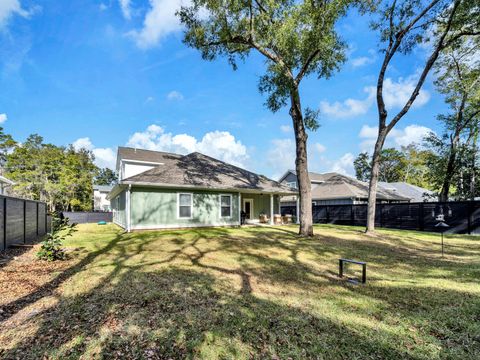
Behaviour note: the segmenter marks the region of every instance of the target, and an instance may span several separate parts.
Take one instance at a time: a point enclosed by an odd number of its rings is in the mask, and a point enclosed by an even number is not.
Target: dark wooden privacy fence
[[[377,227],[411,230],[438,232],[442,230],[434,226],[439,222],[435,219],[442,211],[445,217],[445,222],[451,227],[445,232],[460,234],[480,234],[480,201],[466,201],[464,202],[449,202],[443,203],[435,202],[413,203],[381,204],[377,204],[376,218],[375,222]],[[313,223],[366,226],[367,214],[367,205],[317,205],[312,207]],[[296,206],[282,206],[281,210],[282,215],[289,214],[296,215]]]
[[[11,197],[0,195],[0,250],[4,250],[12,245],[29,244],[47,233],[50,229],[50,219],[47,213],[46,203],[35,201]]]
[[[113,222],[113,216],[112,212],[63,212],[64,217],[69,218],[70,223],[75,223],[79,224],[86,223],[96,223],[102,221],[109,222]]]

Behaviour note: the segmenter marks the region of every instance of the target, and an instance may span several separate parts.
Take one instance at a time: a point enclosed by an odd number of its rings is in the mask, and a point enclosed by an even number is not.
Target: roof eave
[[[285,196],[294,195],[298,195],[298,192],[290,191],[286,190],[272,191],[265,189],[249,189],[245,188],[225,187],[211,187],[191,185],[170,184],[166,183],[139,182],[133,181],[122,181],[122,185],[127,185],[148,187],[163,188],[175,188],[186,189],[207,190],[211,190],[228,191],[246,193],[262,193],[275,194]]]

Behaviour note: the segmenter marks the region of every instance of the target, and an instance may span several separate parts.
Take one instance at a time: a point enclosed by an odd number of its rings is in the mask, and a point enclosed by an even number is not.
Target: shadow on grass
[[[391,259],[393,244],[318,236],[313,239],[298,239],[293,229],[253,229],[234,232],[224,229],[176,231],[128,234],[119,234],[102,248],[89,254],[76,265],[45,286],[43,290],[16,301],[12,308],[21,308],[50,293],[62,283],[98,260],[101,255],[108,254],[113,269],[86,293],[61,297],[56,305],[28,320],[36,323],[36,331],[18,341],[13,348],[0,353],[3,358],[36,358],[44,356],[58,358],[164,358],[346,358],[418,358],[438,354],[435,349],[450,347],[449,355],[460,358],[475,358],[479,353],[477,340],[469,335],[468,320],[480,319],[478,311],[478,298],[471,294],[429,287],[387,286],[375,282],[363,287],[352,287],[340,281],[327,271],[323,272],[302,260],[301,254],[308,254],[320,259],[328,253],[364,256],[380,267],[390,267],[401,261],[412,269],[419,268],[419,259],[406,252]],[[280,287],[289,285],[305,291],[313,300],[323,298],[326,287],[333,287],[336,293],[328,300],[347,313],[349,298],[369,299],[377,303],[377,308],[352,308],[352,315],[389,322],[410,324],[424,328],[418,335],[421,342],[432,341],[432,352],[413,356],[411,350],[401,343],[409,336],[386,331],[380,333],[363,324],[347,325],[340,320],[332,321],[332,314],[286,304],[280,299],[273,301],[257,295],[252,287],[252,276]],[[163,241],[176,245],[153,260],[131,261],[134,257],[151,250],[154,245],[161,246]],[[270,250],[283,251],[286,257],[268,256]],[[240,291],[230,282],[232,276],[240,278]],[[222,256],[235,256],[236,262],[222,263]],[[426,259],[429,269],[437,261]],[[462,313],[454,315],[462,306]]]
[[[404,358],[407,353],[378,342],[322,317],[315,316],[305,311],[258,298],[247,293],[237,294],[227,283],[223,283],[214,277],[201,272],[172,267],[156,272],[126,271],[114,283],[110,277],[86,294],[62,299],[57,306],[42,315],[41,325],[35,334],[17,344],[15,348],[4,353],[3,358],[35,358],[43,356],[58,358],[77,358],[82,355],[86,358],[174,358],[231,358],[248,357],[253,354],[258,357],[303,358],[316,358],[327,355],[331,358],[344,356],[345,349],[355,344],[350,351],[351,356],[370,356],[382,358]]]

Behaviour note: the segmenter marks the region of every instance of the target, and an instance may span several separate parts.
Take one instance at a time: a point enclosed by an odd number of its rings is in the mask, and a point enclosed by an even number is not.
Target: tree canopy
[[[6,176],[15,182],[13,190],[16,195],[31,199],[45,201],[48,205],[50,210],[90,210],[92,206],[93,178],[98,170],[93,161],[93,154],[87,150],[76,150],[72,147],[63,147],[45,143],[40,135],[35,134],[28,137],[24,144],[17,144],[11,153],[7,154],[5,163]]]
[[[302,108],[299,86],[304,77],[313,74],[319,77],[327,78],[337,69],[344,60],[345,45],[338,36],[335,27],[337,20],[344,15],[351,0],[314,0],[304,1],[282,0],[192,0],[191,5],[182,7],[178,14],[186,28],[184,39],[186,44],[201,51],[203,59],[212,60],[219,56],[226,57],[235,70],[239,61],[244,61],[253,50],[264,58],[266,65],[266,72],[260,77],[259,90],[267,96],[266,105],[271,111],[275,112],[288,105],[295,135],[296,151],[296,169],[300,198],[300,235],[313,235],[311,207],[311,186],[308,173],[307,138],[306,129],[315,130],[319,127],[317,109]]]

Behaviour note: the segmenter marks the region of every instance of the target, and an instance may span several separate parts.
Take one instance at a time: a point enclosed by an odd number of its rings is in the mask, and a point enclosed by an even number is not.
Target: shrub
[[[76,224],[69,224],[69,218],[64,218],[56,215],[52,217],[52,227],[51,232],[47,234],[45,239],[46,240],[42,241],[40,250],[37,252],[37,256],[39,259],[48,261],[63,260],[66,258],[66,253],[62,246],[62,242],[68,237],[72,235],[76,230]]]

